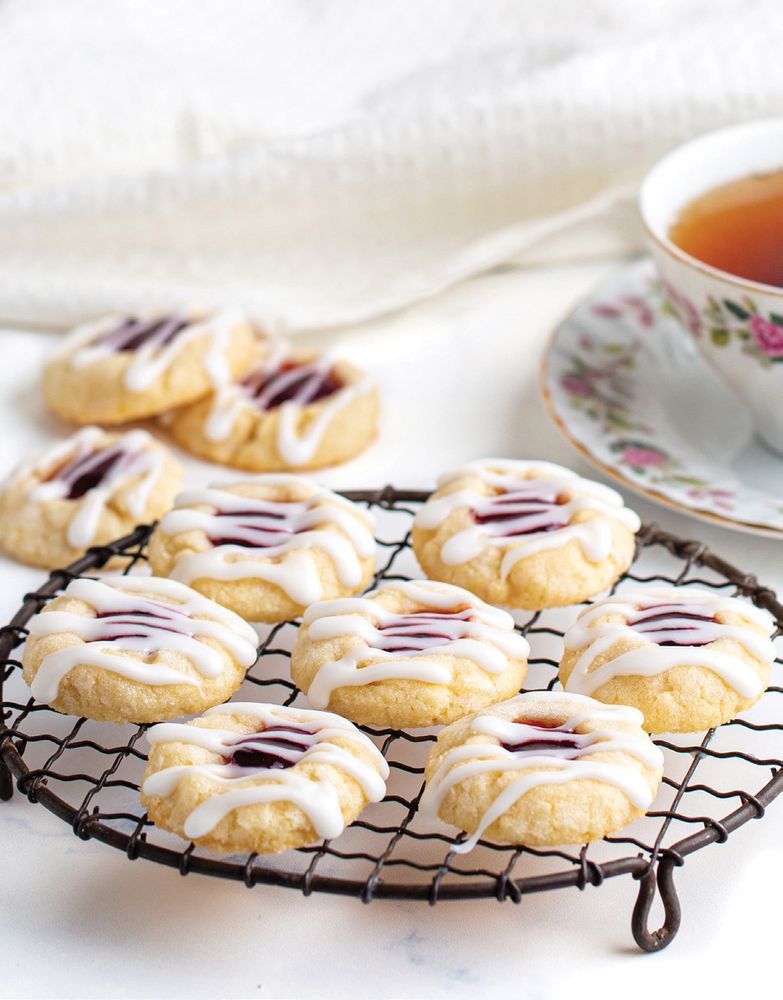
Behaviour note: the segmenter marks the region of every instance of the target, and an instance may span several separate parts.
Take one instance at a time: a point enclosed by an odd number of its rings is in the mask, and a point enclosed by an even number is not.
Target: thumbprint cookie
[[[320,602],[307,608],[291,658],[292,677],[315,709],[327,708],[361,724],[399,728],[444,724],[518,693],[526,673],[529,643],[515,631],[511,614],[489,606],[469,592],[447,584],[428,581],[392,582],[362,597]]]
[[[212,396],[177,410],[163,418],[167,430],[180,446],[196,455],[218,463],[252,471],[307,470],[345,462],[363,451],[377,435],[378,415],[378,394],[373,382],[349,362],[292,348],[281,341],[260,344],[254,365],[238,379],[226,381]]]
[[[439,477],[439,488],[416,514],[411,542],[420,565],[428,577],[464,586],[488,602],[514,608],[535,610],[581,602],[605,590],[628,568],[634,556],[635,534],[641,525],[637,514],[625,507],[619,494],[606,486],[587,480],[560,466],[545,462],[493,459],[471,463]]]
[[[771,640],[774,621],[769,613],[737,598],[688,587],[637,587],[625,590],[585,608],[566,633],[560,678],[566,690],[590,695],[605,703],[633,705],[643,713],[646,728],[653,733],[703,731],[728,721],[755,703],[767,687],[775,651]]]
[[[152,748],[142,784],[141,801],[153,823],[197,844],[224,853],[271,853],[337,837],[356,819],[367,804],[382,800],[389,767],[373,742],[348,721],[332,714],[257,703],[231,703],[214,708],[186,724],[164,723],[150,729],[147,736]]]
[[[661,781],[664,755],[641,728],[642,716],[635,708],[604,705],[586,697],[569,693],[529,692],[452,724],[440,733],[426,764],[426,783],[420,810],[425,816],[442,820],[465,831],[470,836],[452,847],[458,853],[472,850],[481,838],[522,846],[537,847],[585,843],[617,832],[649,809]]]
[[[257,639],[254,629],[236,615],[176,581],[138,576],[117,576],[100,579],[76,579],[31,620],[23,654],[23,675],[35,699],[61,712],[105,721],[144,723],[199,712],[225,700],[240,687],[248,667],[255,663]]]
[[[52,411],[63,419],[80,424],[93,423],[110,424],[148,417],[196,400],[210,393],[214,386],[247,370],[254,356],[256,336],[249,324],[237,313],[227,312],[205,315],[183,312],[169,315],[110,317],[79,327],[69,336],[44,369],[42,387],[44,399]]]
[[[176,578],[252,621],[276,622],[296,617],[310,604],[321,599],[349,596],[365,588],[374,573],[376,546],[372,531],[374,520],[363,508],[304,478],[281,474],[266,474],[241,483],[185,492],[177,498],[174,509],[164,516],[150,539],[149,558],[155,574]]]
[[[121,434],[109,434],[94,426],[83,429],[15,472],[0,489],[0,546],[11,555],[28,564],[52,568],[69,564],[90,546],[104,544],[130,532],[136,525],[155,519],[168,509],[180,486],[181,468],[169,451],[146,432],[140,429]]]

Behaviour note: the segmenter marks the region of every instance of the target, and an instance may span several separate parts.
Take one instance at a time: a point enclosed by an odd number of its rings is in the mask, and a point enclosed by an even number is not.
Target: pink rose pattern
[[[560,383],[563,389],[570,394],[575,396],[588,397],[592,394],[591,386],[587,380],[577,375],[569,374],[571,375],[565,375],[561,378]]]
[[[668,282],[662,280],[661,284],[671,310],[694,338],[700,337],[703,331],[703,324],[698,310],[692,301]]]
[[[771,368],[773,364],[783,362],[783,315],[772,313],[768,316],[761,315],[754,301],[746,296],[737,301],[726,299],[720,300],[710,295],[702,311],[702,326],[714,346],[722,349],[733,342],[739,345],[742,352],[752,357],[764,367]],[[664,310],[676,316],[693,331],[688,318],[695,311],[692,303],[686,306],[686,300],[667,284],[664,288],[667,297],[663,304]]]
[[[644,328],[651,328],[655,321],[655,314],[649,302],[643,296],[628,294],[620,295],[614,303],[598,303],[593,306],[593,312],[603,318],[616,319],[630,313],[631,319]]]
[[[734,507],[733,500],[735,495],[733,491],[725,489],[715,488],[693,487],[686,491],[686,495],[692,500],[701,502],[710,501],[713,507],[717,509],[728,513],[734,511]]]
[[[646,468],[665,465],[667,462],[667,456],[662,452],[649,447],[635,445],[625,448],[622,453],[621,459],[624,463],[633,467]]]
[[[650,441],[655,429],[637,422],[633,412],[626,404],[633,396],[633,385],[623,380],[634,370],[642,340],[604,341],[586,332],[578,337],[567,368],[558,378],[559,387],[566,393],[571,407],[582,412],[591,420],[599,423],[618,464],[634,475],[652,482],[679,487],[684,497],[718,511],[729,513],[735,509],[735,493],[731,490],[713,487],[708,481],[693,475],[676,459]],[[613,300],[592,304],[591,311],[603,320],[627,320],[636,327],[653,328],[657,319],[648,296],[624,294]],[[783,325],[748,312],[749,328],[759,348],[783,360]],[[695,304],[669,286],[663,289],[668,313],[677,317],[694,336],[700,336],[705,328]],[[735,321],[746,304],[736,305],[731,313]],[[627,436],[628,431],[643,435],[633,439]],[[714,316],[705,316],[705,322],[714,322]],[[711,303],[711,307],[721,308],[721,303]]]
[[[764,353],[771,357],[783,357],[783,327],[762,317],[759,313],[753,315],[750,321],[750,329],[757,345]]]
[[[581,411],[592,420],[600,421],[607,430],[648,432],[649,428],[632,420],[626,405],[632,394],[628,373],[633,369],[636,354],[640,346],[636,343],[627,345],[596,342],[587,335],[581,335],[578,340],[579,351],[571,354],[568,367],[558,378],[559,387],[567,394],[571,406]]]

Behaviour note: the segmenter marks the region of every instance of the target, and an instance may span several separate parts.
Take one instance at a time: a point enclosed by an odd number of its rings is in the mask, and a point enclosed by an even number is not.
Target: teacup
[[[702,355],[725,379],[752,411],[759,436],[774,450],[783,453],[783,288],[741,278],[701,262],[671,242],[668,235],[673,222],[692,200],[718,186],[753,174],[783,169],[783,117],[729,127],[699,137],[673,150],[655,165],[643,181],[640,193],[640,209],[649,245],[672,310],[695,341]]]

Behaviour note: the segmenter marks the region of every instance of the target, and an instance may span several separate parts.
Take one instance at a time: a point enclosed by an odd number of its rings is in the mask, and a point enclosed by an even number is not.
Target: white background
[[[377,901],[366,907],[356,901],[259,886],[253,888],[196,875],[187,877],[142,860],[133,863],[103,844],[79,841],[65,824],[17,794],[10,803],[0,803],[0,900],[3,928],[0,944],[0,990],[5,997],[340,997],[354,994],[371,997],[610,997],[625,993],[634,998],[696,995],[716,987],[718,994],[778,987],[769,978],[779,952],[783,803],[773,805],[764,820],[747,825],[727,841],[693,856],[675,876],[684,912],[680,934],[667,951],[650,957],[637,952],[630,933],[630,913],[638,886],[627,876],[581,893],[572,889],[526,897],[519,906],[491,901],[442,903],[433,909],[422,903]],[[430,487],[437,471],[472,458],[494,455],[551,459],[591,473],[549,423],[537,390],[538,359],[552,324],[609,269],[604,264],[506,273],[474,280],[408,312],[331,338],[378,377],[384,394],[382,438],[364,457],[320,477],[332,487],[356,488],[392,481],[398,486]],[[4,471],[35,448],[65,433],[45,414],[35,386],[40,366],[57,335],[1,331],[0,340],[0,467]],[[703,539],[720,554],[775,587],[783,585],[781,544],[708,526],[633,498],[642,516],[686,537]],[[41,582],[42,573],[2,561],[1,618],[7,620],[25,590]],[[186,462],[191,486],[227,475],[202,463]]]

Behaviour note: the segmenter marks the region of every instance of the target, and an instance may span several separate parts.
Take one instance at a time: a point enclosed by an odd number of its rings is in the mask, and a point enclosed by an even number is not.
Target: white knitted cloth
[[[638,237],[628,205],[639,177],[655,157],[692,134],[735,121],[772,114],[783,109],[783,5],[773,0],[479,0],[249,0],[4,0],[0,19],[0,320],[60,326],[109,310],[149,306],[237,304],[261,320],[298,328],[351,322],[411,302],[475,272],[514,258],[561,258],[630,248]]]

